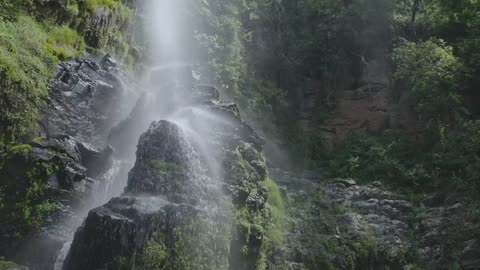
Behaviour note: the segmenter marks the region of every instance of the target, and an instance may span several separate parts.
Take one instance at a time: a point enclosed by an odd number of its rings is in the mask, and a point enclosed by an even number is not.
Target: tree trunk
[[[413,3],[411,19],[410,23],[411,25],[412,30],[413,38],[416,39],[416,19],[419,9],[421,1],[422,0],[412,0],[414,1]]]

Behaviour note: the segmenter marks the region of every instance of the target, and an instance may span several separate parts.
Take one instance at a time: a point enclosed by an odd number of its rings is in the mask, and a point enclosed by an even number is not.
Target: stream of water
[[[190,64],[186,64],[186,60],[192,57],[186,48],[185,43],[193,34],[188,32],[188,23],[182,15],[182,7],[187,1],[153,0],[146,2],[147,19],[144,31],[146,32],[150,50],[151,67],[144,77],[139,79],[137,92],[140,97],[130,116],[130,120],[135,128],[122,144],[128,152],[126,156],[116,158],[110,171],[102,177],[102,184],[98,185],[94,195],[90,209],[101,205],[122,193],[127,183],[128,172],[134,165],[136,144],[140,135],[147,129],[151,122],[165,119],[179,126],[195,145],[196,149],[205,157],[211,157],[213,153],[205,141],[205,134],[217,124],[228,125],[228,120],[213,114],[199,107],[192,106],[186,102],[186,93],[178,90],[192,88],[194,79],[199,79],[199,75],[194,72]],[[68,254],[75,230],[82,224],[78,222],[86,217],[89,209],[85,209],[84,213],[80,213],[81,218],[69,225],[72,239],[67,239],[56,259],[54,270],[62,270],[63,264]],[[212,180],[220,177],[217,166],[213,160],[205,160]]]

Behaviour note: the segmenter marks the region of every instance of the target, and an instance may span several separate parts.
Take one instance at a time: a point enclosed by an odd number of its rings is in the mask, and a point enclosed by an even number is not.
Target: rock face
[[[203,171],[198,171],[200,165],[197,154],[181,130],[175,125],[166,121],[154,122],[146,133],[140,138],[137,153],[137,161],[129,176],[129,182],[124,196],[114,199],[107,204],[91,211],[83,227],[77,233],[65,265],[65,269],[96,269],[112,261],[115,257],[122,256],[130,257],[143,250],[146,242],[156,234],[166,235],[165,245],[174,240],[175,234],[174,230],[185,218],[192,218],[201,213],[202,200],[206,200],[203,186],[208,181]]]
[[[0,164],[0,190],[9,196],[0,199],[6,205],[0,208],[2,219],[0,223],[0,255],[35,269],[52,269],[58,254],[65,242],[71,240],[72,230],[76,228],[86,213],[103,195],[109,181],[113,181],[116,171],[112,166],[118,163],[113,157],[115,150],[107,145],[107,135],[112,126],[125,116],[129,109],[129,103],[125,101],[126,97],[136,97],[130,91],[130,84],[124,67],[116,63],[112,57],[107,55],[100,60],[77,59],[58,65],[56,77],[49,84],[49,97],[41,118],[42,135],[28,144],[11,147],[5,157],[3,164]],[[62,3],[46,3],[41,4],[62,5]]]
[[[446,199],[441,193],[431,197],[425,203],[426,209],[417,215],[417,224],[415,232],[417,236],[418,245],[419,249],[418,253],[425,262],[427,269],[434,269],[447,270],[456,267],[461,267],[461,269],[480,269],[478,242],[480,235],[480,226],[477,219],[469,211],[463,204],[456,202],[459,200],[454,197],[462,198],[463,194],[455,194],[451,192]]]
[[[99,177],[111,168],[112,152],[110,148],[100,151],[86,144],[79,142],[67,135],[58,135],[47,139],[37,139],[29,145],[25,145],[14,147],[8,153],[0,173],[2,181],[2,190],[9,195],[5,198],[6,206],[1,208],[3,218],[0,225],[0,249],[13,254],[3,254],[10,257],[17,256],[17,261],[27,262],[34,265],[39,269],[48,268],[53,264],[56,253],[56,249],[61,248],[62,242],[50,232],[56,233],[61,237],[62,232],[56,226],[62,221],[75,217],[79,210],[89,205],[89,199],[92,195],[95,185],[94,177]],[[34,226],[42,226],[44,231],[25,242],[19,240],[15,234],[20,232],[27,234],[33,225],[23,225],[38,218],[39,224]],[[33,212],[30,217],[17,215],[19,211],[25,211],[30,208]],[[40,248],[41,252],[28,252],[40,247],[40,242],[48,244],[49,249]],[[41,209],[50,204],[53,208],[47,211]],[[26,206],[20,206],[14,203],[20,200]],[[23,222],[18,219],[25,219]],[[22,224],[22,228],[17,225]]]
[[[198,155],[182,130],[177,126],[167,121],[153,122],[148,131],[140,137],[137,153],[137,161],[134,167],[131,171],[126,190],[127,193],[147,193],[154,196],[164,196],[169,201],[176,203],[184,203],[195,205],[203,199],[204,191],[204,185],[208,181],[202,168],[200,162]]]
[[[65,270],[131,267],[148,267],[153,247],[163,255],[155,259],[155,265],[167,269],[234,269],[244,270],[257,269],[262,261],[268,261],[266,250],[272,250],[266,236],[270,228],[270,209],[267,201],[269,194],[264,185],[267,175],[265,163],[262,154],[263,140],[247,125],[240,119],[236,104],[220,102],[217,90],[210,86],[198,86],[191,88],[184,88],[186,109],[170,118],[175,120],[153,122],[145,133],[139,139],[136,154],[136,162],[129,174],[128,184],[123,195],[90,212],[84,224],[77,232],[64,266]],[[136,114],[135,109],[129,119],[135,123]]]
[[[124,100],[132,95],[127,84],[127,77],[124,70],[116,65],[115,61],[108,55],[99,63],[86,59],[73,60],[59,65],[56,76],[50,84],[48,105],[44,108],[41,123],[46,135],[63,134],[75,136],[78,140],[91,143],[97,146],[103,146],[110,130],[114,124],[124,117],[129,109],[121,106],[129,103]]]
[[[360,185],[351,179],[321,179],[318,172],[314,172],[297,175],[283,172],[278,169],[270,169],[270,173],[286,191],[292,223],[287,239],[287,258],[291,269],[440,269],[479,269],[478,250],[479,229],[478,223],[462,204],[456,202],[458,197],[450,192],[447,198],[440,194],[426,198],[419,206],[412,203],[404,196],[386,189],[379,181],[366,185]]]
[[[92,2],[81,0],[30,0],[41,16],[53,18],[60,24],[67,24],[76,29],[79,33],[83,35],[88,46],[99,49],[109,48],[110,49],[119,49],[123,41],[123,46],[132,44],[132,18],[130,13],[135,7],[138,1],[127,0],[125,1],[119,1],[122,5],[112,5],[102,2]],[[121,56],[120,52],[129,54],[138,57],[134,52],[126,51],[117,51]],[[123,49],[129,49],[128,47]]]
[[[401,269],[410,263],[409,252],[413,249],[411,235],[413,228],[415,214],[413,205],[408,202],[398,195],[387,191],[378,183],[365,186],[360,186],[350,179],[337,179],[326,183],[319,179],[317,183],[307,180],[303,180],[309,189],[290,187],[291,207],[297,212],[293,216],[295,226],[289,237],[288,244],[288,259],[293,269],[316,269],[321,266],[321,269],[387,269]],[[281,179],[281,175],[273,174]],[[286,181],[296,181],[290,178]]]

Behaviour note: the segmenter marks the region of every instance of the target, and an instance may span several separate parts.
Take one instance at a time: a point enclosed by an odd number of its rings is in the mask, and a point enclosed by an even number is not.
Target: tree
[[[400,84],[404,86],[404,90],[412,94],[416,99],[416,108],[419,113],[429,116],[437,116],[441,118],[450,114],[461,107],[461,101],[458,89],[458,79],[461,68],[461,64],[458,58],[453,55],[453,48],[445,44],[445,41],[432,39],[424,42],[417,43],[409,42],[405,42],[399,47],[394,50],[393,58],[396,64],[396,71],[393,78]]]

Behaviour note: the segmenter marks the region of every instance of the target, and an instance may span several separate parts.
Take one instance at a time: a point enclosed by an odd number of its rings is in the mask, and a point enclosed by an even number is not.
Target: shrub
[[[267,179],[265,182],[265,186],[268,191],[269,196],[267,201],[270,211],[270,224],[266,234],[267,240],[271,242],[272,247],[279,247],[283,245],[284,241],[284,231],[286,228],[286,212],[285,203],[282,196],[280,189],[275,182],[271,179]]]
[[[86,6],[89,11],[94,12],[98,7],[103,6],[107,8],[108,9],[113,9],[121,7],[121,3],[119,1],[115,0],[86,0],[85,3]]]
[[[447,45],[440,39],[433,39],[421,43],[405,42],[399,47],[394,50],[393,58],[397,67],[394,77],[398,83],[403,84],[406,90],[413,94],[416,99],[416,108],[418,112],[429,115],[439,116],[443,116],[461,108],[461,101],[458,92],[458,79],[461,68],[460,61],[453,54],[453,48]]]
[[[47,95],[47,85],[53,75],[57,62],[79,55],[85,47],[83,40],[75,31],[65,26],[59,27],[48,27],[37,22],[31,17],[22,15],[14,20],[10,21],[0,19],[0,86],[2,90],[0,94],[0,144],[10,144],[33,134],[37,128],[37,124],[39,111]]]
[[[0,172],[0,212],[2,219],[0,222],[0,235],[8,235],[11,237],[22,237],[31,233],[39,229],[44,222],[45,216],[55,208],[54,202],[48,198],[47,193],[48,178],[54,173],[55,169],[53,165],[46,161],[37,160],[32,154],[30,145],[19,145],[11,148],[8,152],[6,160]]]
[[[46,52],[44,45],[47,39],[47,33],[40,25],[31,18],[26,16],[20,16],[17,20],[13,21],[0,20],[0,87],[2,90],[0,94],[0,141],[7,144],[19,139],[31,133],[36,127],[39,109],[47,93],[47,85],[48,81],[52,75],[55,65],[55,59]]]
[[[147,241],[143,254],[143,259],[142,259],[145,270],[158,270],[167,269],[165,265],[169,255],[165,246],[162,244],[149,240],[151,241]]]
[[[452,183],[458,188],[466,188],[473,193],[475,199],[478,191],[480,191],[480,121],[467,121],[464,126],[464,133],[434,147],[432,155],[433,170],[437,172],[438,177],[444,181],[441,183]]]
[[[83,38],[76,31],[72,29],[67,26],[62,26],[60,27],[54,27],[48,34],[47,42],[46,46],[49,53],[55,57],[56,57],[56,60],[63,61],[73,57],[78,56],[81,52],[85,50],[85,44]]]
[[[427,169],[423,163],[423,157],[418,154],[417,149],[399,136],[390,132],[387,132],[381,135],[375,136],[365,134],[354,136],[344,142],[334,154],[327,165],[327,169],[330,176],[335,177],[349,177],[364,181],[384,180],[388,183],[410,187],[422,187],[428,184],[430,175]]]

